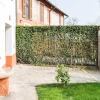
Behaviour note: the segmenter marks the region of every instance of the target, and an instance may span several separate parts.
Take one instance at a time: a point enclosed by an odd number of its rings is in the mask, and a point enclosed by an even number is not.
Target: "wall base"
[[[12,66],[16,65],[16,54],[15,54],[11,56],[6,56],[6,65],[4,66],[9,67],[14,67]]]
[[[7,96],[9,93],[9,78],[3,78],[5,79],[0,79],[0,96]]]

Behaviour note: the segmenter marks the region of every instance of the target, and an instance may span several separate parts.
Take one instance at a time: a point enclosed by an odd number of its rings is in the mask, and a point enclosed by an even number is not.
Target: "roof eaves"
[[[57,10],[66,16],[69,17],[69,16],[57,7],[48,0],[37,0],[40,1],[45,1],[49,4],[51,5],[52,9],[56,9]]]

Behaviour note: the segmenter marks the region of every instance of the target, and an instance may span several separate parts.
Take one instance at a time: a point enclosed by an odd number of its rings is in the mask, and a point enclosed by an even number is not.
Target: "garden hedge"
[[[35,26],[31,27],[25,26],[17,26],[16,31],[16,36],[17,44],[16,42],[17,54],[17,62],[21,63],[30,64],[34,64],[38,65],[43,64],[50,64],[48,65],[61,63],[68,64],[72,64],[70,65],[76,64],[85,65],[83,64],[90,65],[96,65],[97,63],[97,59],[98,41],[98,32],[99,26]]]

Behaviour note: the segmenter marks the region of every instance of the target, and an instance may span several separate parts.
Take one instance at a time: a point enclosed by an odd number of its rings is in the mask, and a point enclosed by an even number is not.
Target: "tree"
[[[78,24],[78,19],[76,18],[67,18],[65,22],[66,25],[74,25]]]

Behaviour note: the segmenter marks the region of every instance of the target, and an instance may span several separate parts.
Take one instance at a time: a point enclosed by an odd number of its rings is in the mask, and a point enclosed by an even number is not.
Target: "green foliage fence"
[[[97,60],[98,40],[98,30],[99,26],[50,26],[44,26],[38,27],[40,26],[31,27],[27,27],[19,26],[18,25],[16,34],[17,42],[16,44],[17,48],[17,60],[19,63],[32,64],[47,64],[52,65],[60,63],[74,65],[95,65],[97,64]]]

